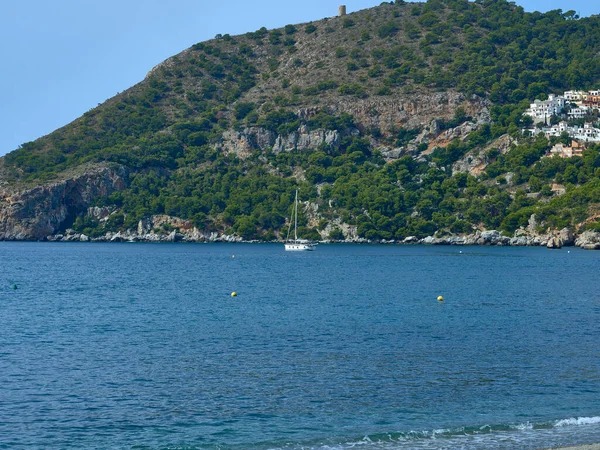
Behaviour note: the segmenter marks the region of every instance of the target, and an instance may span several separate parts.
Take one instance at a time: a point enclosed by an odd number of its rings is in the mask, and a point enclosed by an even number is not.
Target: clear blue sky
[[[300,1],[270,0],[241,1],[175,0],[169,3],[162,0],[53,0],[2,0],[0,7],[0,156],[15,149],[22,143],[33,140],[67,124],[98,104],[140,81],[154,65],[194,44],[214,37],[218,33],[236,35],[262,27],[275,28],[291,23],[301,23],[336,15],[338,4],[347,4],[348,13],[380,4],[378,0],[304,0]],[[596,0],[516,0],[526,11],[559,9],[577,11],[583,16],[600,13],[600,6]]]

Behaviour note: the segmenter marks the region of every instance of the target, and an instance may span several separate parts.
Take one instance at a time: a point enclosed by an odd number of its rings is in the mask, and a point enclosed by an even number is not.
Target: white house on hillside
[[[580,102],[586,99],[588,94],[586,91],[564,91],[564,99],[570,102]]]
[[[548,100],[543,101],[535,100],[523,114],[533,118],[533,122],[539,123],[542,122],[546,125],[551,116],[561,116],[570,120],[581,119],[585,119],[600,109],[600,90],[580,91],[573,90],[564,92],[564,95],[557,96],[549,93]],[[592,123],[586,123],[582,126],[569,126],[567,122],[563,120],[556,125],[542,127],[541,130],[535,128],[526,130],[530,135],[535,135],[541,132],[548,138],[555,136],[558,137],[566,132],[572,139],[585,142],[600,142],[600,129],[594,127]],[[567,149],[557,149],[554,153],[568,154]]]
[[[576,126],[572,127],[568,126],[567,122],[562,121],[558,124],[550,127],[542,127],[541,131],[546,137],[550,137],[554,136],[559,137],[564,131],[572,138],[580,141],[591,142],[600,142],[600,129],[594,127],[589,123],[585,123],[583,127]]]
[[[537,100],[530,104],[530,108],[523,113],[530,116],[534,119],[539,119],[536,121],[544,120],[551,117],[553,115],[559,115],[562,111],[566,104],[565,98],[561,96],[556,96],[550,93],[548,100],[543,101]]]
[[[586,117],[586,115],[592,112],[591,108],[587,106],[581,106],[579,107],[570,109],[567,113],[567,117],[570,119],[581,119]]]

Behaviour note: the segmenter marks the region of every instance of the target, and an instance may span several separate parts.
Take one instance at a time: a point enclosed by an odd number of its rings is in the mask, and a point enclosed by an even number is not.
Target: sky
[[[256,30],[264,26],[269,29],[336,16],[339,4],[346,4],[348,13],[375,6],[382,2],[375,0],[256,0],[252,2],[237,0],[216,1],[198,0],[95,0],[1,0],[0,5],[0,156],[67,124],[109,98],[141,81],[152,67],[196,43],[211,39],[218,33],[234,35]],[[515,0],[527,11],[576,10],[582,17],[600,13],[600,6],[596,0]]]

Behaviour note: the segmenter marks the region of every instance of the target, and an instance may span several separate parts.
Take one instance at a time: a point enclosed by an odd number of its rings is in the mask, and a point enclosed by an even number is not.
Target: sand
[[[590,445],[571,446],[569,447],[562,447],[554,449],[548,449],[551,450],[600,450],[600,444],[592,444]]]

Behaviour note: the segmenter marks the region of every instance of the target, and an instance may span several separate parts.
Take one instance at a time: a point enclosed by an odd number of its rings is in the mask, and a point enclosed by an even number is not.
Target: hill
[[[388,3],[355,13],[272,30],[262,29],[239,36],[224,35],[195,45],[155,67],[142,82],[83,115],[74,122],[0,158],[0,238],[6,239],[207,240],[218,238],[272,240],[282,238],[296,187],[305,203],[301,234],[312,239],[394,240],[480,234],[485,230],[500,229],[508,236],[528,235],[524,242],[547,242],[564,227],[578,234],[600,228],[596,220],[600,193],[600,146],[589,145],[581,158],[543,158],[553,142],[541,136],[528,137],[521,132],[532,120],[521,114],[534,99],[573,89],[592,89],[600,84],[600,17],[578,18],[574,12],[527,13],[513,3],[500,0],[430,0],[425,3]]]

